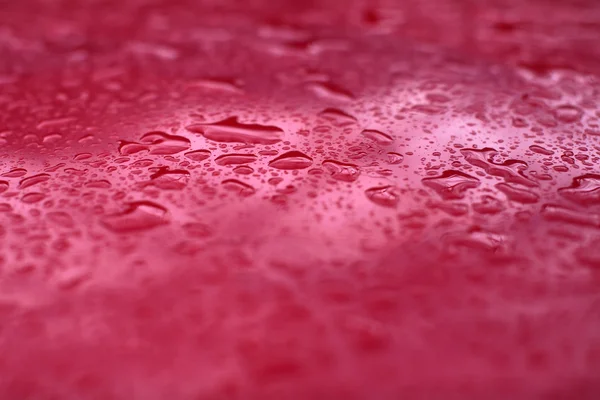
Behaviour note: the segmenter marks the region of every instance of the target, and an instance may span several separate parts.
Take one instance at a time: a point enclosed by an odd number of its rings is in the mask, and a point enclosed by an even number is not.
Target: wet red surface
[[[600,4],[594,1],[263,1],[40,1],[0,1],[0,392],[2,400],[49,399],[248,399],[595,399],[600,397],[600,28]]]

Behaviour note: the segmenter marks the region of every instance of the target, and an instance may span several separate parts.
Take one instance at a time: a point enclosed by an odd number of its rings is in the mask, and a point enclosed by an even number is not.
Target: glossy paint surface
[[[600,3],[593,1],[325,0],[321,1],[0,1],[0,399],[53,399],[241,399],[600,399]]]

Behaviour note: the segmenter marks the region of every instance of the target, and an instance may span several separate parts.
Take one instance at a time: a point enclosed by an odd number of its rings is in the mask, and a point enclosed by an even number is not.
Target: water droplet
[[[46,197],[45,194],[41,193],[28,193],[23,196],[21,200],[25,203],[32,204],[32,203],[36,203],[42,200]]]
[[[526,204],[531,204],[535,203],[539,201],[539,195],[534,193],[529,190],[516,187],[513,185],[505,183],[499,183],[494,186],[506,195],[510,200],[521,203]]]
[[[449,170],[444,172],[440,175],[441,176],[421,179],[424,185],[433,189],[445,200],[460,199],[464,198],[466,190],[478,187],[480,183],[479,179],[473,177],[459,171]]]
[[[242,166],[238,166],[233,169],[234,172],[241,175],[249,175],[253,173],[254,173],[254,169],[246,165],[240,165]]]
[[[355,96],[349,91],[341,87],[330,82],[309,82],[305,84],[305,87],[319,97],[326,100],[336,102],[350,102],[354,100]]]
[[[9,183],[6,181],[0,181],[0,193],[2,193],[8,190],[9,186]]]
[[[112,185],[109,181],[105,180],[94,180],[86,183],[85,186],[88,188],[107,189],[112,187]]]
[[[384,146],[388,146],[392,144],[395,140],[390,136],[380,131],[376,130],[369,129],[367,130],[363,130],[361,134],[367,138],[375,142],[380,145]]]
[[[571,123],[579,121],[583,115],[583,111],[579,108],[575,106],[571,105],[563,105],[558,107],[554,110],[554,114],[556,119],[562,122]]]
[[[235,179],[228,179],[221,182],[224,188],[229,191],[235,192],[241,196],[245,197],[248,196],[253,195],[256,191],[254,187],[250,185]]]
[[[149,151],[148,146],[133,142],[123,141],[121,141],[119,147],[119,153],[124,156],[135,154],[142,151]]]
[[[201,223],[195,222],[187,223],[182,226],[185,231],[187,235],[197,238],[205,238],[210,236],[213,234],[212,229],[208,225]]]
[[[72,117],[65,117],[61,118],[57,118],[45,120],[39,123],[36,127],[36,128],[41,130],[44,129],[55,128],[60,127],[72,122],[76,121],[76,118]]]
[[[600,215],[592,213],[583,213],[562,206],[550,204],[547,204],[542,207],[541,214],[543,217],[551,221],[568,223],[583,226],[588,226],[600,228]]]
[[[319,117],[331,122],[337,126],[341,127],[351,125],[357,122],[356,118],[338,109],[331,108],[327,108],[319,113]]]
[[[46,174],[42,173],[44,174],[40,174],[29,177],[24,179],[19,182],[19,189],[24,189],[35,185],[41,183],[48,181],[50,178],[50,174]]]
[[[144,134],[140,140],[141,143],[147,145],[150,152],[150,154],[159,155],[172,155],[188,149],[191,145],[190,140],[184,137],[175,135],[170,135],[160,131],[154,131]]]
[[[92,154],[90,153],[78,153],[80,154],[76,154],[73,158],[75,161],[79,161],[86,160],[92,157]]]
[[[322,163],[323,167],[329,171],[332,178],[339,181],[348,182],[352,182],[357,180],[360,174],[360,172],[357,165],[344,163],[338,161],[332,160],[327,160]]]
[[[127,204],[127,208],[124,212],[104,217],[101,221],[102,225],[113,232],[122,233],[127,233],[131,232],[149,230],[168,223],[168,216],[167,209],[155,203],[147,201],[140,201]]]
[[[558,190],[559,194],[569,200],[582,205],[587,206],[597,205],[600,204],[600,175],[594,174],[587,174],[574,178],[571,186],[566,188],[562,188]]]
[[[220,156],[215,159],[215,163],[222,166],[231,165],[246,164],[254,162],[257,160],[257,156],[253,154],[225,154]]]
[[[21,168],[17,168],[3,174],[2,175],[3,177],[14,178],[21,177],[27,174],[27,170]]]
[[[388,186],[374,187],[366,190],[365,193],[368,198],[374,203],[381,206],[386,207],[392,208],[396,206],[399,202],[400,196],[396,187],[389,185]]]
[[[160,167],[158,171],[151,175],[151,184],[156,187],[163,190],[182,190],[188,183],[189,178],[190,174],[188,170],[171,170],[167,167]]]
[[[231,93],[243,93],[242,85],[241,81],[237,79],[227,78],[203,78],[189,82],[188,87],[196,87],[204,89],[213,90]]]
[[[536,153],[548,156],[554,154],[554,151],[550,150],[538,145],[533,145],[528,148],[535,153]]]
[[[240,123],[237,117],[232,117],[218,122],[206,124],[195,124],[191,125],[186,128],[191,132],[201,134],[208,139],[220,142],[234,142],[258,144],[273,144],[281,141],[283,137],[284,132],[281,128],[274,126],[255,124],[248,124]]]
[[[538,183],[524,176],[523,171],[527,169],[528,165],[524,161],[516,160],[508,160],[500,164],[494,163],[491,159],[492,156],[498,153],[495,149],[487,148],[482,149],[462,149],[461,152],[466,160],[468,162],[472,165],[476,166],[485,170],[489,175],[502,177],[507,182],[519,184],[530,187],[537,187]]]
[[[312,159],[305,154],[301,152],[297,151],[290,151],[285,153],[269,162],[269,166],[275,168],[285,170],[289,170],[304,169],[310,167],[312,164]]]
[[[196,151],[191,151],[184,154],[185,157],[193,161],[200,162],[207,159],[211,156],[211,152],[208,150],[194,150]]]
[[[486,214],[493,215],[498,213],[504,210],[504,206],[502,202],[498,199],[492,196],[486,195],[481,197],[481,201],[473,204],[472,207],[475,212],[481,214]]]
[[[74,227],[74,223],[73,219],[70,215],[65,212],[57,211],[53,212],[51,212],[47,214],[47,219],[51,222],[57,225],[59,225],[66,228],[70,228]]]
[[[394,152],[389,152],[388,151],[387,156],[388,163],[394,165],[402,163],[404,160],[404,155]]]
[[[59,142],[62,138],[62,135],[57,133],[53,133],[44,136],[42,142],[48,144]]]

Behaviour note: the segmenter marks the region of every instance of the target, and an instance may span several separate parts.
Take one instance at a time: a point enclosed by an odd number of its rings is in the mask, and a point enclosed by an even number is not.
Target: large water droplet
[[[15,178],[25,176],[23,175],[27,174],[27,170],[20,168],[18,168],[2,174],[2,177]]]
[[[527,169],[528,165],[524,161],[516,160],[508,160],[500,164],[494,163],[490,158],[498,152],[494,149],[488,148],[482,149],[462,149],[461,152],[466,160],[470,164],[484,169],[489,175],[502,177],[507,182],[519,184],[530,187],[534,187],[538,186],[538,183],[524,176],[523,171]]]
[[[227,179],[222,182],[223,187],[227,190],[234,192],[243,197],[249,196],[255,193],[256,189],[250,185],[235,179]]]
[[[8,190],[9,186],[9,183],[6,181],[0,181],[0,193],[2,193]]]
[[[131,232],[149,230],[168,223],[168,216],[167,209],[155,203],[147,201],[134,202],[129,203],[127,208],[124,212],[104,217],[101,221],[102,225],[113,232],[122,233],[127,233]]]
[[[395,186],[387,185],[389,186],[374,187],[366,190],[365,193],[368,198],[374,203],[381,206],[386,207],[393,208],[398,204],[400,197],[398,190]]]
[[[309,82],[305,84],[305,87],[319,97],[329,101],[338,102],[350,102],[354,100],[354,95],[349,91],[341,87],[330,82]]]
[[[171,135],[158,131],[150,132],[142,136],[140,142],[148,146],[150,154],[161,155],[172,155],[188,149],[191,145],[190,140],[184,137],[175,135]]]
[[[506,195],[510,200],[521,203],[526,204],[531,204],[535,203],[539,201],[539,195],[536,194],[527,189],[519,188],[513,185],[506,183],[499,183],[494,186]]]
[[[360,172],[357,165],[344,163],[338,161],[332,160],[327,160],[322,163],[323,167],[331,173],[331,177],[336,180],[346,182],[352,182],[357,180],[360,174]]]
[[[480,184],[480,180],[462,172],[453,170],[444,171],[441,176],[422,179],[423,184],[433,189],[445,200],[460,199],[464,198],[466,190],[478,187]]]
[[[207,159],[211,156],[211,152],[208,150],[201,149],[203,150],[197,150],[188,152],[184,154],[185,157],[193,161],[200,162]]]
[[[394,142],[394,138],[387,134],[377,130],[368,129],[362,131],[362,135],[367,138],[373,141],[382,146],[389,146]]]
[[[225,154],[220,156],[215,159],[215,164],[224,166],[227,165],[231,165],[246,164],[251,163],[257,160],[257,156],[253,154]]]
[[[312,158],[301,152],[297,151],[290,151],[285,153],[269,162],[269,166],[275,168],[285,170],[289,170],[304,169],[310,167],[312,164]]]
[[[39,174],[24,179],[19,182],[19,189],[24,189],[35,185],[41,183],[48,181],[50,179],[50,175],[48,174]]]
[[[388,152],[387,155],[387,159],[388,163],[393,165],[402,163],[404,160],[404,155],[394,152]]]
[[[562,188],[558,190],[560,195],[576,203],[586,206],[596,205],[600,204],[600,175],[594,174],[587,174],[574,178],[571,186],[566,188]]]
[[[208,139],[220,142],[236,142],[258,144],[273,144],[282,140],[284,132],[281,128],[274,126],[255,124],[244,124],[239,122],[237,117],[232,117],[218,122],[205,124],[194,124],[187,127],[188,130],[195,133],[201,134]]]
[[[167,167],[161,167],[158,171],[151,175],[151,184],[156,187],[160,189],[167,190],[182,190],[187,184],[189,179],[190,173],[186,170],[171,170]]]
[[[554,151],[550,150],[538,145],[533,145],[529,147],[530,150],[536,153],[548,156],[554,154]]]
[[[554,114],[556,119],[562,122],[571,123],[579,121],[583,115],[583,111],[579,108],[575,106],[571,105],[563,105],[558,107],[554,110]]]
[[[318,116],[333,123],[335,125],[341,127],[351,125],[357,122],[356,118],[338,109],[331,108],[327,108],[319,113]]]
[[[550,204],[547,204],[542,207],[541,214],[543,217],[551,221],[562,222],[583,226],[595,227],[600,228],[600,215],[592,213],[583,213],[562,206]]]

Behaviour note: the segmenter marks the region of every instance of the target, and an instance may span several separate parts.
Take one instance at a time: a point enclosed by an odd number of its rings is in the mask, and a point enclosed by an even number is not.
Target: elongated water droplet
[[[327,160],[322,163],[324,168],[330,172],[332,178],[339,181],[348,182],[352,182],[357,180],[360,174],[360,172],[357,165],[344,163],[338,161],[332,160]]]
[[[453,170],[444,171],[441,176],[421,179],[424,185],[433,189],[437,192],[439,196],[446,200],[456,199],[460,199],[464,198],[466,190],[478,187],[480,184],[480,180],[462,172]]]
[[[19,182],[19,189],[24,189],[49,180],[51,175],[47,174],[42,173],[44,174],[40,174],[25,178]]]
[[[102,225],[113,232],[120,233],[127,233],[131,232],[149,230],[168,223],[168,216],[167,209],[155,203],[146,201],[128,203],[127,208],[124,212],[104,217],[101,221]]]
[[[182,190],[187,185],[190,175],[189,171],[185,170],[171,170],[167,167],[162,167],[150,177],[152,185],[160,189],[167,190]]]
[[[388,151],[387,156],[388,163],[393,165],[402,163],[404,160],[404,155],[394,152],[389,152]]]
[[[319,117],[329,121],[335,125],[341,127],[351,125],[357,122],[356,118],[338,109],[331,108],[327,108],[318,114]]]
[[[257,156],[253,154],[225,154],[220,156],[215,159],[215,164],[224,166],[227,165],[231,165],[246,164],[251,163],[257,160]]]
[[[249,196],[255,193],[256,189],[250,185],[235,179],[227,179],[222,182],[223,187],[227,190],[234,192],[243,197]]]
[[[2,177],[15,178],[25,176],[23,175],[27,174],[27,170],[20,168],[18,168],[2,174]]]
[[[362,131],[362,135],[367,138],[373,141],[382,146],[389,146],[394,142],[394,138],[382,132],[377,130],[368,129]]]
[[[269,166],[275,168],[285,170],[289,170],[304,169],[310,167],[312,164],[312,158],[301,152],[297,151],[290,151],[285,153],[269,162]]]
[[[334,102],[350,102],[354,100],[355,96],[349,91],[341,87],[330,82],[309,82],[305,84],[306,88],[322,99]]]
[[[574,178],[571,186],[566,188],[562,188],[558,190],[559,194],[571,201],[585,206],[600,205],[600,175],[594,174],[587,174]]]
[[[494,186],[506,195],[510,200],[521,203],[526,204],[531,204],[535,203],[539,201],[539,195],[530,191],[531,190],[516,187],[513,185],[505,183],[499,183]]]
[[[255,124],[248,124],[240,123],[237,117],[232,117],[218,122],[206,124],[195,124],[191,125],[186,128],[191,132],[201,134],[208,139],[220,142],[234,142],[258,144],[273,144],[282,140],[284,132],[281,128],[274,126]]]
[[[536,153],[548,156],[554,154],[554,151],[550,150],[538,145],[533,145],[529,147],[530,150]]]
[[[184,154],[186,158],[187,158],[193,161],[199,162],[207,159],[211,156],[211,152],[208,150],[201,149],[203,150],[197,150],[188,152]]]
[[[184,137],[175,135],[171,135],[158,131],[155,131],[144,134],[140,140],[141,143],[147,145],[151,154],[160,155],[172,155],[188,149],[191,145],[190,140]]]
[[[487,148],[482,149],[462,149],[461,152],[467,161],[472,165],[476,166],[485,170],[489,175],[502,177],[507,182],[519,184],[530,187],[535,187],[539,185],[538,183],[526,177],[522,172],[528,168],[527,163],[519,160],[508,160],[500,164],[495,163],[491,161],[491,157],[497,153],[496,149]]]
[[[388,186],[374,187],[366,190],[365,193],[368,198],[374,203],[380,206],[391,208],[396,207],[399,201],[400,196],[396,187],[389,185]]]

